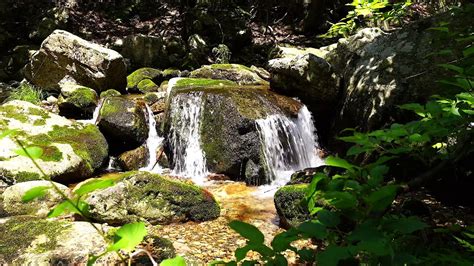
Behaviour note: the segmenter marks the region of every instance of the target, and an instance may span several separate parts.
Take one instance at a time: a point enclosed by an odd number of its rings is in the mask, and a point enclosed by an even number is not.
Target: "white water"
[[[201,123],[202,103],[202,94],[181,94],[173,97],[171,104],[171,113],[172,121],[170,131],[170,136],[169,140],[172,147],[173,153],[174,168],[171,174],[191,178],[197,184],[204,184],[206,178],[209,173],[206,167],[205,155],[200,146],[200,136],[199,131]]]
[[[97,106],[94,111],[93,113],[93,117],[91,119],[85,120],[78,120],[78,122],[80,122],[88,124],[96,124],[98,120],[100,112],[101,109],[104,102],[104,99],[100,99]]]
[[[140,168],[140,170],[153,172],[158,173],[162,173],[163,169],[157,162],[158,158],[157,157],[157,152],[158,148],[162,147],[164,138],[159,136],[156,129],[156,121],[154,117],[153,113],[150,107],[146,104],[146,108],[148,115],[148,124],[149,128],[148,137],[146,141],[146,145],[148,150],[149,155],[148,162],[147,166]]]
[[[269,171],[267,174],[267,180],[271,181],[271,185],[262,187],[262,192],[271,191],[274,193],[277,188],[286,184],[290,179],[291,175],[296,171],[311,167],[316,167],[324,163],[317,154],[318,146],[314,126],[311,115],[306,106],[303,106],[300,110],[296,119],[289,118],[283,115],[277,114],[271,115],[263,119],[259,119],[256,121],[260,139],[263,147],[266,166]]]

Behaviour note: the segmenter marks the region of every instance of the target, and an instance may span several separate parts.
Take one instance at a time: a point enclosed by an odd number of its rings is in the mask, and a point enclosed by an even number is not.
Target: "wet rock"
[[[319,173],[325,174],[329,176],[332,176],[336,174],[341,174],[344,170],[341,168],[331,166],[323,165],[318,167],[312,168],[307,168],[303,170],[293,173],[289,182],[288,185],[302,184],[306,184],[311,183],[312,180],[315,175]]]
[[[81,119],[88,119],[92,118],[93,113],[98,103],[99,98],[97,94],[93,89],[79,85],[71,83],[61,84],[61,93],[58,100],[58,106],[60,115],[64,116],[68,118]]]
[[[133,150],[124,152],[117,157],[117,162],[120,168],[126,171],[135,170],[137,170],[147,165],[147,161],[149,157],[149,153],[148,150],[145,145],[143,145]]]
[[[85,200],[90,206],[91,217],[95,220],[112,224],[124,224],[132,221],[145,220],[153,224],[166,224],[176,222],[213,220],[218,217],[220,213],[220,208],[212,195],[208,192],[196,186],[183,183],[166,178],[156,174],[152,174],[148,172],[127,172],[109,176],[105,176],[102,178],[112,178],[117,183],[113,186],[105,189],[95,191],[88,194]]]
[[[100,129],[113,149],[119,151],[131,150],[138,147],[145,142],[148,135],[148,129],[147,116],[144,101],[136,101],[122,97],[110,97],[105,99],[100,111],[98,125]]]
[[[110,89],[111,90],[107,90],[100,93],[100,98],[111,97],[120,96],[121,94],[120,92],[116,90]]]
[[[251,160],[249,160],[246,165],[245,168],[245,180],[247,184],[254,185],[259,185],[261,177],[265,175],[264,170],[262,166],[255,163]]]
[[[0,196],[0,216],[8,216],[29,215],[37,217],[46,217],[50,210],[56,205],[63,201],[62,196],[54,190],[50,182],[41,180],[37,181],[30,181],[18,183],[7,188]],[[28,202],[23,202],[22,198],[27,191],[36,187],[48,187],[44,195]],[[69,195],[70,191],[66,186],[56,183],[55,184],[58,188],[62,190],[64,194]]]
[[[146,67],[148,68],[142,68],[138,69],[132,73],[127,77],[127,91],[132,92],[138,92],[145,93],[151,90],[147,87],[159,87],[155,84],[159,84],[162,80],[163,72],[157,69]]]
[[[121,53],[124,57],[130,59],[133,68],[148,67],[167,67],[169,63],[165,43],[161,37],[145,35],[141,34],[131,35],[124,38]]]
[[[236,64],[214,64],[210,65],[204,66],[191,72],[190,77],[193,78],[200,78],[213,79],[228,80],[233,81],[241,85],[268,85],[268,82],[264,80],[255,72],[251,69],[245,66]]]
[[[35,85],[45,89],[59,91],[59,83],[66,78],[72,79],[78,84],[89,87],[99,92],[109,89],[115,89],[119,91],[124,91],[126,86],[126,67],[122,56],[114,51],[92,43],[78,37],[68,32],[61,30],[56,30],[44,40],[39,50],[33,54],[31,59],[24,72],[26,78]]]
[[[285,228],[293,227],[297,226],[305,221],[309,220],[311,218],[306,204],[303,202],[308,184],[299,184],[297,185],[288,185],[281,188],[275,193],[274,199],[275,207],[279,216],[280,220],[280,225]]]
[[[103,164],[108,154],[108,146],[105,139],[96,126],[74,122],[63,117],[56,115],[30,103],[22,101],[11,101],[0,106],[0,131],[15,130],[14,136],[22,142],[27,147],[31,146],[40,147],[43,151],[41,155],[36,161],[50,179],[57,182],[66,183],[78,182],[88,177]],[[0,140],[0,179],[10,185],[14,183],[40,179],[40,171],[27,156],[19,156],[15,151],[20,148],[11,135]]]

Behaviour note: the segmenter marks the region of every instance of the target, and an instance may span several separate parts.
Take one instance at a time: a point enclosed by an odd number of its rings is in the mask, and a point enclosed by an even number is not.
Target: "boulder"
[[[0,232],[3,236],[0,239],[0,263],[6,265],[86,265],[90,255],[98,255],[106,251],[109,244],[97,231],[90,223],[84,222],[74,222],[54,220],[49,219],[45,220],[38,219],[30,216],[19,216],[0,219]],[[145,242],[140,246],[150,248],[152,256],[158,261],[165,259],[175,257],[174,249],[170,241],[154,236],[145,236]],[[110,252],[96,260],[96,265],[115,265],[123,263],[116,253]],[[116,229],[105,225],[95,224],[95,226],[101,230],[107,235],[111,236]],[[150,262],[145,260],[146,255],[140,254],[131,262]]]
[[[296,185],[289,185],[281,187],[275,194],[274,199],[275,207],[277,211],[280,221],[280,226],[286,228],[295,227],[311,218],[310,214],[306,205],[303,201],[305,197],[308,184],[298,184]]]
[[[137,170],[147,165],[147,161],[149,157],[149,152],[146,146],[144,145],[143,145],[131,151],[127,151],[121,154],[117,157],[117,163],[120,168],[126,171]]]
[[[144,101],[136,101],[122,97],[107,97],[104,101],[100,111],[98,125],[101,131],[105,136],[113,151],[124,151],[136,148],[143,144],[147,138],[148,134],[148,130],[147,115]]]
[[[166,50],[166,47],[162,38],[161,37],[145,35],[141,34],[135,35],[129,35],[124,38],[121,53],[125,58],[130,59],[133,68],[148,67],[158,67],[162,68],[168,66],[169,62]]]
[[[114,89],[120,91],[124,91],[126,86],[126,67],[123,57],[117,52],[87,41],[66,31],[60,30],[56,30],[43,41],[39,50],[32,55],[30,62],[26,66],[24,72],[26,78],[35,85],[47,90],[59,91],[59,84],[61,80],[68,79],[72,79],[78,84],[89,87],[99,92],[109,89]]]
[[[9,216],[28,215],[38,217],[46,217],[50,210],[56,205],[63,201],[62,196],[57,192],[53,188],[49,181],[37,180],[39,181],[30,181],[18,183],[7,188],[0,196],[0,216]],[[48,187],[44,195],[28,202],[23,202],[22,198],[27,191],[37,187]],[[67,187],[58,183],[54,183],[58,188],[62,190],[64,194],[69,195],[70,191]]]
[[[215,64],[204,66],[191,72],[190,77],[193,78],[204,78],[209,79],[228,80],[233,81],[241,85],[268,85],[268,82],[263,79],[254,71],[252,69],[242,65],[236,64]]]
[[[94,110],[97,106],[99,99],[98,95],[93,89],[79,85],[71,83],[65,83],[61,85],[61,93],[58,99],[59,114],[68,118],[81,119],[88,119],[92,118]]]
[[[54,181],[64,183],[71,183],[80,181],[88,177],[104,163],[108,154],[108,146],[104,137],[95,125],[78,123],[54,114],[28,102],[20,101],[10,101],[0,106],[0,132],[12,129],[15,133],[0,140],[0,178],[10,185],[14,183],[40,179],[40,171],[31,161],[28,157],[18,155],[17,152],[20,148],[13,137],[17,138],[25,147],[38,147],[42,149],[42,154],[36,161],[49,178]]]
[[[140,220],[144,220],[154,224],[167,224],[175,222],[196,221],[204,221],[217,218],[220,214],[220,210],[219,206],[212,195],[205,190],[196,186],[172,180],[159,175],[146,172],[126,172],[100,177],[104,179],[108,178],[114,180],[116,184],[111,187],[97,190],[88,194],[84,199],[90,206],[90,215],[94,220],[111,224],[123,224],[134,221]],[[81,187],[80,183],[77,188]]]
[[[100,93],[100,98],[111,97],[117,96],[121,96],[121,93],[120,92],[116,90],[110,89],[111,90],[107,90]]]
[[[142,68],[138,69],[133,72],[128,76],[127,77],[127,91],[132,92],[140,92],[145,93],[139,89],[142,87],[147,83],[152,83],[156,86],[161,83],[163,79],[162,80],[163,73],[162,71],[157,69],[146,67],[147,68]],[[143,82],[146,82],[141,85],[139,84]]]
[[[183,126],[185,118],[189,118],[189,113],[181,113],[190,109],[182,109],[183,105],[190,108],[197,96],[200,103],[199,132],[199,143],[205,155],[207,169],[211,172],[219,174],[224,174],[235,180],[244,180],[249,184],[263,184],[269,182],[263,170],[265,163],[263,157],[262,146],[256,126],[256,121],[273,114],[279,114],[290,117],[297,117],[299,111],[302,106],[298,101],[272,92],[263,86],[258,87],[252,86],[241,86],[231,81],[221,80],[184,78],[169,82],[174,84],[170,90],[170,99],[164,124],[164,135],[175,134],[176,139],[170,138],[166,144],[166,153],[174,166],[181,155],[177,151],[186,147],[177,148],[172,145],[180,145],[181,130],[187,130],[188,126]],[[256,166],[248,165],[252,163]]]

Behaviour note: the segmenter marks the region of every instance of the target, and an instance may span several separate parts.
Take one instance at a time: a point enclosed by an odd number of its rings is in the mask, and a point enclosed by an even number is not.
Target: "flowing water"
[[[172,174],[191,178],[197,184],[203,185],[209,172],[206,167],[205,155],[200,146],[200,136],[199,132],[201,123],[202,103],[202,93],[194,93],[192,94],[180,94],[173,97],[171,104],[171,114],[172,119],[169,139],[173,152],[173,156],[174,166]]]
[[[263,147],[267,171],[267,180],[271,181],[270,187],[279,187],[284,185],[290,180],[291,174],[298,170],[301,170],[310,167],[315,167],[323,164],[317,153],[318,145],[314,126],[311,115],[306,106],[303,106],[300,110],[296,119],[287,117],[279,114],[274,114],[262,119],[256,121],[260,139]]]
[[[154,117],[153,113],[150,107],[146,104],[146,108],[148,116],[148,124],[149,128],[148,137],[146,141],[146,145],[148,150],[149,157],[148,160],[148,164],[144,167],[139,170],[149,171],[156,173],[162,173],[163,169],[158,163],[157,152],[158,149],[163,146],[163,142],[164,138],[159,136],[156,129],[156,121]]]
[[[100,99],[97,106],[94,111],[93,114],[92,118],[87,120],[79,120],[79,122],[82,122],[88,124],[96,124],[98,120],[100,112],[101,109],[105,98],[101,99]]]

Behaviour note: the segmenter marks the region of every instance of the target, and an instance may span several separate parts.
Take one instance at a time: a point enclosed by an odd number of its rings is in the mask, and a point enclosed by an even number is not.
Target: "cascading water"
[[[277,187],[285,185],[295,171],[310,167],[315,167],[323,164],[323,161],[318,157],[317,152],[318,145],[316,139],[315,130],[311,115],[306,106],[303,106],[300,110],[296,119],[289,118],[283,115],[277,114],[271,115],[263,119],[256,120],[257,128],[263,148],[267,171],[267,178],[271,183],[271,187]]]
[[[88,124],[96,124],[98,120],[100,112],[101,109],[104,102],[104,99],[100,99],[97,106],[94,111],[93,114],[92,118],[87,120],[79,120],[79,122],[82,122]]]
[[[148,120],[149,128],[148,137],[146,141],[146,145],[148,150],[149,155],[148,164],[144,167],[139,170],[161,173],[163,172],[163,168],[157,163],[157,152],[158,148],[162,146],[164,138],[159,136],[156,129],[156,121],[154,117],[153,113],[150,107],[146,104],[146,108],[148,116]]]
[[[187,94],[179,94],[173,97],[171,104],[171,116],[172,120],[169,139],[173,152],[174,168],[172,173],[176,175],[189,177],[197,184],[203,184],[208,174],[205,157],[204,153],[200,146],[200,136],[199,132],[201,123],[202,103],[202,94],[198,93],[191,93]]]

